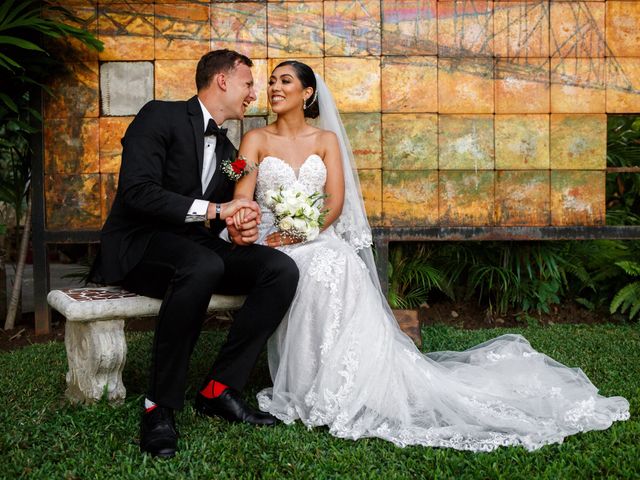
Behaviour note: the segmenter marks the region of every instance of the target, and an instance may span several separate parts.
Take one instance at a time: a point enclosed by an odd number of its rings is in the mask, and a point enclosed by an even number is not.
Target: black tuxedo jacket
[[[173,102],[151,101],[143,107],[128,128],[122,140],[123,150],[117,193],[112,208],[101,233],[101,244],[100,253],[94,265],[90,279],[97,283],[118,284],[142,258],[149,241],[156,231],[168,231],[188,236],[198,230],[205,231],[210,235],[217,235],[224,226],[224,222],[213,222],[209,231],[202,223],[184,223],[193,199],[202,199],[212,202],[226,202],[232,198],[235,183],[221,171],[221,161],[217,161],[215,172],[204,194],[202,192],[201,177],[204,149],[204,120],[198,100],[195,95],[190,100]],[[236,151],[232,143],[224,137],[222,160],[235,159]]]

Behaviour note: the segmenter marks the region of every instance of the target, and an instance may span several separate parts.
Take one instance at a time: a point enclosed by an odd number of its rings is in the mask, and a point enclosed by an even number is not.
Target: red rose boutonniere
[[[225,174],[232,180],[236,182],[240,180],[243,176],[251,172],[256,166],[249,167],[246,158],[243,156],[239,156],[235,161],[227,160],[222,161],[222,169]]]

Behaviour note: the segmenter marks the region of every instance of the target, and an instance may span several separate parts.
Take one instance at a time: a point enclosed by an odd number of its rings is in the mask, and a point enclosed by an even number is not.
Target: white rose
[[[285,232],[289,232],[293,228],[293,224],[294,220],[289,216],[286,216],[279,221],[278,227],[281,231]]]
[[[313,207],[312,207],[308,204],[306,203],[302,205],[302,212],[305,217],[309,218],[313,218]]]
[[[297,192],[292,189],[287,189],[289,190],[285,190],[281,191],[283,199],[285,202],[290,201],[294,202],[297,196]]]
[[[279,203],[275,205],[274,211],[277,216],[280,216],[284,215],[288,212],[288,208],[286,204],[284,203]]]
[[[302,234],[306,234],[307,224],[303,219],[299,218],[294,218],[293,221],[293,227],[294,229]]]
[[[298,211],[300,207],[299,199],[294,197],[290,198],[285,199],[284,203],[287,207],[288,210],[293,213]]]
[[[316,239],[319,234],[319,229],[316,225],[316,227],[310,227],[308,232],[306,234],[306,239],[310,241],[311,240]]]

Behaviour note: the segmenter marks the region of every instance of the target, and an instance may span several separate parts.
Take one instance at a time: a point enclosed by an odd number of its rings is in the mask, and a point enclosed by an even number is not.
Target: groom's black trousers
[[[124,279],[123,285],[126,289],[144,295],[163,299],[157,322],[153,344],[148,398],[160,405],[176,409],[182,408],[189,360],[200,333],[210,298],[213,293],[234,294],[248,294],[244,306],[236,313],[226,341],[222,346],[207,378],[216,380],[238,390],[242,390],[262,348],[285,314],[294,296],[298,279],[298,268],[290,257],[272,248],[260,245],[235,246],[205,232],[203,228],[193,226],[187,235],[158,231],[150,241],[142,260]]]

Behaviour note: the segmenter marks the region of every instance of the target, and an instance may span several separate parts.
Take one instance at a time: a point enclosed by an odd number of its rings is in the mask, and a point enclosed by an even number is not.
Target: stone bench
[[[49,305],[66,317],[65,334],[65,343],[68,365],[66,397],[73,402],[92,402],[105,397],[112,402],[122,402],[127,394],[122,381],[122,372],[125,364],[127,349],[124,331],[124,322],[128,318],[156,316],[160,310],[161,300],[138,295],[116,287],[96,287],[94,288],[75,288],[51,291],[47,297]],[[242,306],[245,296],[213,295],[208,306],[208,313],[236,310]]]

